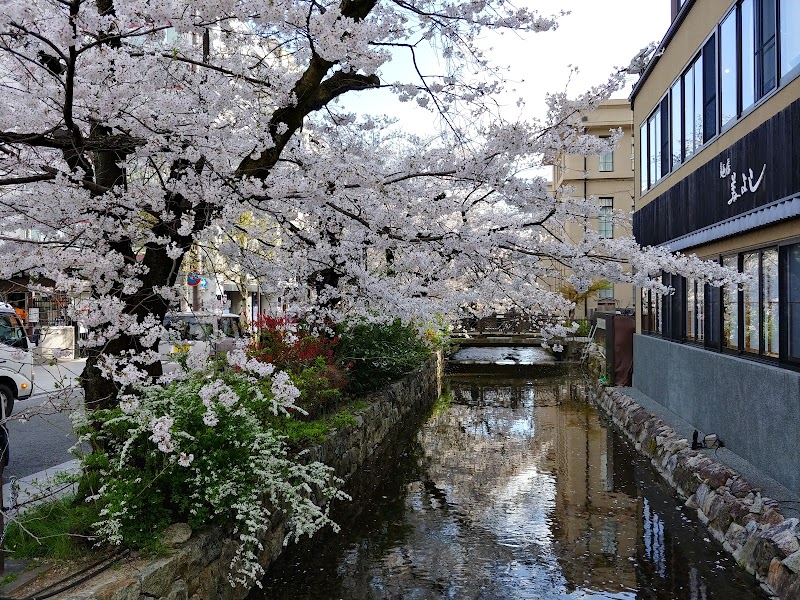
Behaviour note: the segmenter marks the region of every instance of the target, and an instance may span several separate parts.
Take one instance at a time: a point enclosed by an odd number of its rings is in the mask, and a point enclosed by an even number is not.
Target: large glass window
[[[800,244],[794,244],[787,249],[785,274],[786,274],[787,305],[786,309],[787,323],[787,354],[790,359],[800,361]]]
[[[686,282],[686,333],[687,339],[702,343],[705,337],[705,314],[704,291],[704,284],[689,278]]]
[[[640,173],[641,191],[644,191],[648,189],[648,149],[647,122],[643,122],[640,128],[640,136],[639,140],[640,148]]]
[[[599,200],[599,208],[598,231],[600,238],[613,238],[613,198],[609,197],[601,197]]]
[[[648,121],[649,137],[649,155],[650,159],[649,170],[649,186],[651,187],[659,180],[660,166],[660,158],[661,142],[660,135],[661,131],[660,122],[660,108],[658,108]]]
[[[761,284],[763,324],[763,352],[765,356],[778,357],[779,353],[779,293],[778,280],[779,276],[778,261],[778,249],[769,249],[762,252]]]
[[[696,287],[696,282],[690,278],[687,282],[687,299],[686,322],[686,330],[687,338],[691,340],[695,339],[697,331],[696,326],[696,297],[695,293]]]
[[[757,0],[757,24],[755,41],[756,88],[760,98],[777,86],[777,56],[776,33],[776,0]]]
[[[665,96],[662,100],[659,113],[660,123],[659,125],[660,129],[660,147],[659,151],[660,159],[660,174],[662,178],[670,172],[671,163],[670,156],[670,152],[669,97]]]
[[[717,98],[716,41],[715,36],[712,36],[704,46],[702,53],[702,109],[703,113],[702,122],[702,137],[704,143],[709,140],[716,134],[717,114]]]
[[[744,254],[742,266],[743,273],[749,275],[750,279],[743,291],[744,344],[743,349],[748,352],[758,353],[760,349],[760,323],[759,312],[760,308],[759,287],[759,252]]]
[[[704,304],[706,308],[706,313],[704,321],[705,329],[705,341],[708,346],[719,347],[720,289],[709,285],[704,285]]]
[[[741,33],[742,37],[741,46],[741,86],[742,102],[741,106],[743,111],[750,107],[755,101],[755,31],[754,8],[754,0],[743,0],[740,7],[741,13]]]
[[[686,160],[702,145],[703,117],[702,62],[702,55],[692,65],[687,71],[683,78],[684,104],[684,153]]]
[[[737,116],[738,73],[737,62],[737,37],[736,10],[733,10],[722,23],[720,29],[720,103],[721,123],[723,127]]]
[[[696,314],[696,341],[703,342],[705,337],[705,312],[704,289],[704,285],[700,282],[695,282]]]
[[[739,293],[736,286],[725,286],[723,289],[723,343],[725,347],[733,349],[738,349],[738,340],[739,336],[738,325],[739,320],[738,313],[738,299]],[[723,257],[723,265],[729,268],[738,269],[738,260],[737,256]]]
[[[611,172],[614,170],[613,161],[613,150],[608,152],[601,154],[599,160],[599,172]]]
[[[800,26],[800,0],[781,0],[780,6],[781,68],[781,75],[784,76],[800,66]]]
[[[674,169],[681,163],[682,157],[683,142],[682,133],[682,106],[681,81],[679,78],[673,85],[670,92],[671,114],[671,137],[672,167]]]

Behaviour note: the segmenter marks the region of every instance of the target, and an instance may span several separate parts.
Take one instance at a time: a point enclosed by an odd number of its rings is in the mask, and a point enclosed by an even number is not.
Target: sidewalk
[[[78,387],[77,378],[82,372],[85,366],[86,360],[85,358],[70,360],[59,360],[54,362],[54,364],[34,364],[33,369],[34,376],[32,397],[36,397],[41,395],[63,390]]]

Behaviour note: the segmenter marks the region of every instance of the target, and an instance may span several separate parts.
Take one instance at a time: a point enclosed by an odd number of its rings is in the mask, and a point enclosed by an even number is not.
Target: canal
[[[622,436],[613,430],[586,400],[587,387],[581,373],[538,376],[527,366],[508,366],[500,373],[461,373],[448,375],[449,392],[414,430],[399,433],[376,464],[364,470],[364,477],[353,485],[358,499],[335,515],[343,530],[290,547],[270,571],[249,600],[394,599],[583,599],[746,600],[767,598],[749,575],[741,571]]]

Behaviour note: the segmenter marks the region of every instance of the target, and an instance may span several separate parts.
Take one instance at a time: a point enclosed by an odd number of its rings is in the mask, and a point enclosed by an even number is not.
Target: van
[[[179,352],[200,353],[210,358],[233,350],[237,341],[243,338],[239,315],[228,313],[216,314],[205,312],[178,312],[165,315],[163,324],[168,334],[159,344],[159,352],[165,372],[173,371],[176,365],[171,356]]]
[[[28,338],[24,327],[13,307],[6,303],[0,303],[0,417],[4,419],[11,415],[16,400],[30,397],[33,391],[33,345]]]

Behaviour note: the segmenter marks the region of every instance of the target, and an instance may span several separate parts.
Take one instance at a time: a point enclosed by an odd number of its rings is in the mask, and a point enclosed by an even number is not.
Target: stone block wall
[[[639,451],[650,458],[652,464],[686,501],[686,506],[697,511],[697,515],[717,541],[733,556],[740,566],[755,576],[768,591],[783,600],[795,600],[800,598],[800,524],[797,518],[784,519],[779,503],[763,495],[743,478],[722,463],[703,453],[692,449],[688,440],[680,438],[676,432],[663,421],[650,413],[628,396],[613,388],[606,388],[597,395],[597,402],[601,407],[633,442]]]
[[[241,600],[248,595],[249,589],[231,586],[227,580],[228,568],[236,549],[236,542],[224,537],[222,529],[217,527],[194,533],[184,524],[171,527],[164,539],[173,548],[167,556],[153,560],[126,560],[117,568],[106,571],[77,589],[55,596],[59,600]],[[334,468],[337,475],[346,480],[352,477],[392,431],[410,421],[415,421],[432,407],[441,394],[443,359],[441,353],[437,353],[422,368],[374,395],[367,407],[356,414],[356,424],[335,430],[326,440],[308,453],[308,460],[318,460]],[[282,554],[285,522],[282,515],[276,511],[259,559],[265,570]]]

